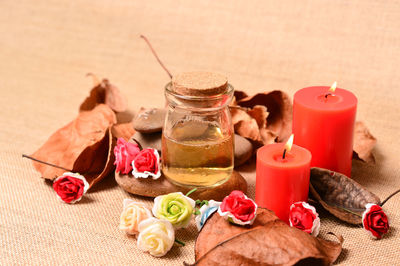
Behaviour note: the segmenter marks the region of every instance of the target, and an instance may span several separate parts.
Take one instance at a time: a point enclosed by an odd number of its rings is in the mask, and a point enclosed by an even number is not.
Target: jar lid
[[[193,72],[184,72],[173,76],[172,81],[172,90],[176,93],[183,95],[194,96],[209,96],[221,94],[226,91],[228,86],[228,82],[227,77],[217,73],[198,71]]]

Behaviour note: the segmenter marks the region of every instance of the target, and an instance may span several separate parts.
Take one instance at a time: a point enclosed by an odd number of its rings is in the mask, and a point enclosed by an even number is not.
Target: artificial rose
[[[289,218],[290,226],[295,227],[316,237],[319,233],[320,225],[320,221],[319,216],[314,207],[305,202],[297,202],[290,205]]]
[[[362,220],[363,226],[367,231],[371,233],[372,236],[378,239],[379,239],[383,236],[382,235],[388,232],[389,226],[388,218],[379,205],[370,203],[366,205],[366,209],[363,214],[362,216]]]
[[[161,175],[160,166],[160,158],[157,150],[156,149],[148,148],[149,149],[144,149],[137,154],[137,155],[132,162],[133,171],[132,172],[135,178],[146,178],[150,176],[154,179],[158,179]]]
[[[70,203],[71,204],[79,201],[89,188],[89,184],[83,176],[77,173],[67,172],[55,179],[53,183],[53,188],[57,194],[57,197],[61,200],[66,203]]]
[[[118,138],[117,143],[117,144],[114,148],[115,160],[114,165],[116,165],[116,170],[117,174],[119,172],[123,174],[128,174],[132,169],[131,163],[140,151],[140,150],[139,146],[135,143],[131,143],[127,142],[122,138]]]
[[[140,223],[138,228],[139,232],[137,243],[138,248],[145,252],[149,252],[152,256],[160,257],[166,254],[170,250],[174,243],[175,239],[175,234],[174,229],[170,222],[164,220],[160,220],[152,217],[145,220]]]
[[[219,214],[230,222],[241,225],[251,225],[254,221],[256,217],[257,205],[254,201],[249,198],[241,191],[234,190],[229,194],[231,195],[226,196],[219,207],[218,212]]]
[[[124,199],[123,204],[123,210],[120,217],[120,223],[119,228],[129,234],[134,234],[138,233],[138,227],[140,222],[151,217],[152,217],[152,215],[149,209],[142,203],[133,201],[133,200],[128,199]]]
[[[188,225],[191,219],[195,205],[196,204],[194,200],[186,196],[180,192],[176,192],[165,195],[159,196],[154,199],[154,203],[152,211],[154,216],[160,219],[167,220],[177,229],[184,227]]]
[[[221,203],[213,200],[211,200],[207,202],[209,203],[203,205],[199,210],[200,214],[196,216],[195,220],[198,231],[200,231],[203,226],[208,218],[215,212],[217,211]]]

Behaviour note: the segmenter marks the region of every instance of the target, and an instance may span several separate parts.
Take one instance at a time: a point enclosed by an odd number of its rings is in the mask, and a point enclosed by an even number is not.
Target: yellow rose
[[[120,223],[119,228],[129,234],[136,234],[138,231],[139,223],[144,220],[149,218],[153,216],[152,215],[150,211],[144,204],[139,202],[135,202],[129,199],[125,199],[123,203],[123,210],[120,217]]]
[[[139,233],[137,243],[138,248],[143,251],[148,252],[152,255],[158,257],[164,256],[172,247],[174,243],[175,239],[175,234],[174,229],[172,225],[169,221],[164,220],[160,220],[156,218],[152,217],[147,219],[143,221],[139,224]]]

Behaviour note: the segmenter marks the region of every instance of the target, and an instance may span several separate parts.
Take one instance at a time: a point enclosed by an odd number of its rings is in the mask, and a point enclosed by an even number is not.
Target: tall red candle
[[[308,195],[310,172],[311,153],[307,150],[296,145],[292,146],[290,151],[286,151],[284,160],[283,153],[285,149],[285,144],[281,143],[272,144],[266,145],[258,149],[257,153],[256,174],[256,202],[258,206],[273,210],[280,219],[288,223],[289,209],[294,202],[301,201],[307,201]]]
[[[312,153],[312,157],[311,166],[321,167],[342,173],[350,177],[351,173],[351,169],[353,148],[353,137],[357,103],[357,99],[354,94],[344,89],[321,86],[315,87],[307,87],[296,92],[294,96],[293,115],[293,132],[295,135],[294,143],[307,149]]]

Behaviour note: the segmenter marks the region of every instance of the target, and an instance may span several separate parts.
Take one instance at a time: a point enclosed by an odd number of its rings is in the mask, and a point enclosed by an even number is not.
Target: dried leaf
[[[374,194],[368,191],[368,190],[352,179],[342,174],[325,169],[315,167],[311,168],[310,181],[310,193],[322,206],[322,207],[341,220],[353,224],[361,224],[361,216],[365,209],[365,205],[368,203],[380,204],[380,199]]]
[[[112,134],[116,139],[121,138],[119,137],[126,139],[124,140],[129,141],[135,133],[136,132],[133,127],[133,123],[131,122],[127,123],[117,124],[113,125],[111,130]]]
[[[116,112],[124,112],[126,109],[126,103],[125,99],[121,94],[118,88],[110,83],[107,79],[103,79],[99,84],[96,76],[92,74],[88,74],[94,77],[95,84],[90,93],[90,94],[81,105],[79,111],[88,111],[92,109],[99,104],[105,104],[107,105]]]
[[[372,155],[372,151],[376,143],[376,139],[370,132],[363,122],[359,121],[358,120],[355,124],[354,135],[354,145],[353,150],[354,148],[353,157],[356,159],[358,159],[368,163],[375,163],[375,158],[373,154]]]
[[[73,172],[81,173],[86,179],[91,187],[112,172],[114,168],[114,164],[115,156],[114,158],[113,148],[115,144],[115,140],[111,133],[111,126],[106,132],[103,138],[99,141],[83,150],[79,157],[75,161],[73,168]]]
[[[289,96],[285,92],[281,91],[273,91],[266,93],[259,93],[253,96],[244,98],[236,102],[241,107],[253,108],[257,105],[262,105],[266,107],[269,114],[267,118],[267,129],[277,135],[280,142],[285,140],[289,137],[291,133],[292,119],[292,103]]]
[[[259,132],[259,128],[256,120],[249,115],[246,111],[245,109],[238,107],[231,107],[230,110],[232,118],[232,122],[234,126],[235,132],[243,137],[256,141],[260,141],[261,139]]]
[[[94,110],[81,112],[76,119],[54,133],[32,156],[37,159],[60,166],[67,169],[75,170],[82,167],[78,166],[77,159],[84,160],[94,160],[91,163],[95,168],[90,170],[91,173],[98,173],[100,168],[99,164],[109,157],[107,150],[109,147],[109,128],[117,121],[114,112],[106,105],[100,104],[93,109]],[[36,162],[33,162],[33,166],[41,173],[44,178],[52,180],[66,171],[47,165]],[[85,175],[85,173],[81,172],[79,173]],[[103,164],[103,169],[106,167]]]
[[[330,241],[314,237],[298,229],[289,226],[274,215],[273,212],[265,209],[258,208],[256,220],[252,226],[245,227],[232,225],[225,220],[219,215],[214,213],[207,221],[200,233],[196,241],[195,248],[195,265],[276,265],[292,265],[296,263],[318,263],[324,265],[329,265],[333,263],[341,253],[343,238],[338,236],[339,242]]]
[[[257,124],[260,129],[265,128],[267,124],[267,118],[269,113],[267,111],[266,107],[261,105],[256,105],[251,109],[246,112],[250,115],[250,116],[256,120]]]

